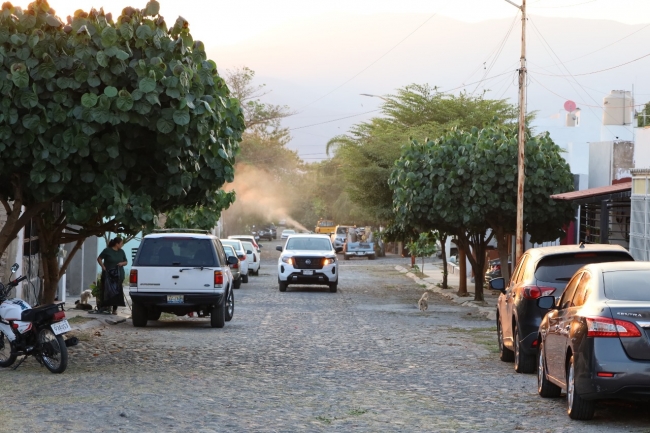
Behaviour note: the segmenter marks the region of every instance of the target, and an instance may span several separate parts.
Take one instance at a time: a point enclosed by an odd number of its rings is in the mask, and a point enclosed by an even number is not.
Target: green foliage
[[[235,200],[235,193],[226,193],[220,190],[213,199],[211,204],[193,207],[178,207],[167,213],[166,214],[165,228],[188,228],[210,230],[217,226],[217,223],[221,217],[221,212],[229,207]]]
[[[157,15],[158,3],[151,0],[143,10],[126,8],[114,22],[103,11],[77,12],[65,28],[51,11],[46,1],[35,1],[24,11],[5,2],[0,18],[0,39],[6,43],[0,48],[0,95],[0,132],[2,136],[0,170],[4,179],[16,175],[34,203],[54,199],[64,201],[68,222],[83,225],[93,220],[99,213],[117,218],[127,227],[137,228],[152,223],[157,213],[178,205],[209,205],[209,195],[234,176],[233,163],[244,126],[240,103],[231,96],[213,61],[207,59],[202,43],[193,41],[186,21],[180,17],[169,30],[163,18]],[[0,193],[10,200],[14,193],[11,182],[1,182]]]
[[[417,239],[407,244],[408,251],[415,257],[429,257],[433,255],[437,250],[437,240],[435,236],[430,232],[424,232],[426,233],[421,233]]]
[[[399,159],[402,145],[412,139],[426,141],[427,137],[437,137],[453,127],[465,128],[482,127],[497,116],[505,122],[515,120],[517,113],[515,108],[503,100],[493,100],[462,94],[456,96],[438,92],[426,85],[410,85],[398,90],[395,95],[388,96],[382,108],[383,116],[353,127],[349,134],[333,138],[328,144],[327,150],[334,152],[345,182],[344,189],[351,201],[363,209],[366,217],[375,222],[384,222],[392,220],[392,203],[393,195],[388,183],[395,162]]]

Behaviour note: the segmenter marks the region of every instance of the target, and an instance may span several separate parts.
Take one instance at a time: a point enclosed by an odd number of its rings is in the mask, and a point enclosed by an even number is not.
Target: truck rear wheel
[[[211,325],[212,328],[223,328],[225,324],[225,317],[226,313],[225,308],[225,299],[223,299],[221,303],[218,304],[210,311]]]
[[[145,327],[147,323],[147,311],[145,307],[141,304],[133,301],[132,310],[132,320],[134,327]]]

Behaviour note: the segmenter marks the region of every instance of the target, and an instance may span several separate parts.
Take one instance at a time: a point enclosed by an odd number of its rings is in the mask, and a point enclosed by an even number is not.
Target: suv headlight
[[[282,262],[286,263],[290,265],[293,265],[294,263],[293,258],[291,257],[283,257],[281,258]]]
[[[325,259],[324,257],[323,265],[325,266],[336,263],[336,257],[326,257]]]

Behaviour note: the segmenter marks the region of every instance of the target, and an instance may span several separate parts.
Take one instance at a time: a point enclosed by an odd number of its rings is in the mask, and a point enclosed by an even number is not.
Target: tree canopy
[[[0,95],[0,133],[3,158],[0,162],[0,199],[12,215],[18,209],[9,207],[9,202],[18,198],[28,211],[36,214],[42,236],[47,297],[51,298],[60,273],[55,258],[58,244],[77,240],[109,230],[131,232],[153,223],[156,215],[179,206],[219,206],[218,189],[234,177],[234,160],[244,127],[243,114],[238,100],[232,97],[226,83],[218,74],[215,62],[207,59],[203,43],[192,39],[187,21],[179,17],[170,28],[159,13],[159,4],[152,0],[142,9],[127,7],[116,20],[102,10],[77,11],[64,26],[44,0],[36,0],[25,11],[4,2],[0,16]],[[13,227],[4,227],[0,236],[0,249],[6,249],[8,236],[20,229],[17,220]],[[51,204],[63,202],[61,212],[50,212]]]

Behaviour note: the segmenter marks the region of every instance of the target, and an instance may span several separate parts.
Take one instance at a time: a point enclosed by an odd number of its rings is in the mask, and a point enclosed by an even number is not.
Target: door
[[[513,336],[512,321],[514,313],[514,299],[517,287],[521,284],[522,279],[525,272],[525,268],[530,261],[529,255],[525,254],[521,259],[517,268],[503,297],[502,308],[500,312],[501,323],[503,335],[504,345],[510,349],[514,349]]]
[[[560,299],[559,309],[549,312],[548,319],[548,331],[545,340],[545,353],[547,361],[547,368],[548,374],[558,380],[564,382],[565,378],[564,373],[564,366],[567,328],[567,316],[571,314],[570,309],[577,289],[581,283],[584,273],[581,272],[575,275],[570,281]]]

